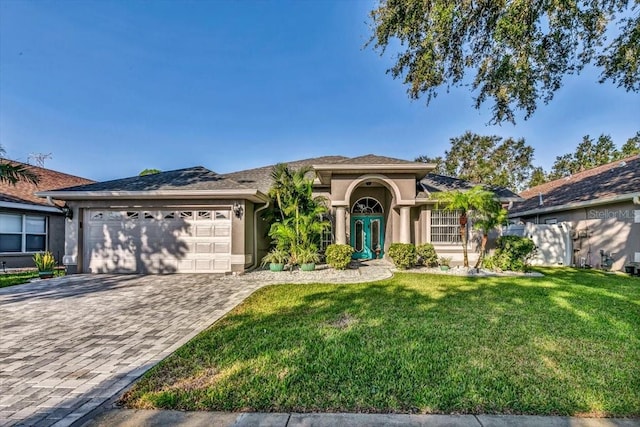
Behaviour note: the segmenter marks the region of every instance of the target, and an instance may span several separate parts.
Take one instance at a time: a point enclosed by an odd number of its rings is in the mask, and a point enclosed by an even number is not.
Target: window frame
[[[28,255],[46,251],[48,250],[49,238],[49,220],[48,216],[28,213],[22,213],[0,212],[0,216],[9,216],[20,217],[21,221],[21,232],[0,232],[0,235],[20,235],[20,251],[0,251],[0,254],[5,255]],[[44,248],[39,250],[27,250],[27,236],[44,236]],[[33,219],[35,218],[44,220],[44,233],[36,232],[31,232],[27,231],[27,219],[29,218]]]
[[[457,246],[462,245],[462,239],[460,235],[460,226],[459,219],[461,210],[441,209],[431,209],[429,224],[430,230],[430,243],[434,245],[451,246]],[[445,242],[441,240],[437,241],[434,239],[435,235],[448,237]],[[447,220],[449,223],[441,224],[434,224],[434,220],[439,220]],[[445,233],[436,233],[440,229],[450,229],[452,230]],[[466,227],[467,241],[469,236],[469,223],[468,221]],[[444,212],[450,213],[448,217],[439,216]],[[439,215],[434,215],[437,211]]]

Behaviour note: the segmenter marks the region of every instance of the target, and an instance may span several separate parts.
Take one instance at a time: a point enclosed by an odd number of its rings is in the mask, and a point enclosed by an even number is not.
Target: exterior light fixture
[[[243,212],[243,208],[241,204],[236,201],[233,205],[233,211],[236,217],[240,219],[241,217],[242,219]]]
[[[73,211],[71,207],[69,207],[65,202],[65,204],[61,209],[62,212],[65,218],[70,219],[70,220],[73,219]]]

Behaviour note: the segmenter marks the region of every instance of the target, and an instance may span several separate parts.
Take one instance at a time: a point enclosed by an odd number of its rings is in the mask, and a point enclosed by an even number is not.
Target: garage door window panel
[[[228,220],[230,217],[230,211],[228,210],[216,210],[215,213],[215,219],[218,220]]]
[[[198,211],[197,219],[200,220],[211,220],[212,214],[211,216],[211,211]]]

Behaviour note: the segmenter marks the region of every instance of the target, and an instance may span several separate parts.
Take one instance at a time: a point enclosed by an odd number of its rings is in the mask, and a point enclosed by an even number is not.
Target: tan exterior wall
[[[331,190],[330,199],[333,206],[345,206],[349,203],[351,199],[347,194],[350,190],[354,192],[362,188],[366,188],[366,182],[378,183],[384,181],[391,186],[391,190],[393,197],[400,198],[394,202],[397,204],[414,204],[416,192],[416,180],[414,175],[410,174],[390,174],[386,175],[374,174],[346,174],[344,175],[333,175],[331,183]]]
[[[557,220],[557,222],[569,222],[574,230],[573,246],[574,250],[574,265],[580,265],[582,258],[593,267],[600,267],[601,261],[600,250],[613,253],[613,270],[624,270],[625,264],[634,261],[636,254],[640,254],[640,223],[635,222],[635,211],[640,210],[640,206],[630,202],[618,203],[557,212],[534,216],[522,217],[522,221],[544,224],[549,220]]]
[[[244,235],[245,239],[244,243],[245,253],[245,262],[244,267],[247,268],[253,264],[254,260],[253,255],[254,239],[255,239],[253,227],[254,225],[254,220],[253,222],[255,206],[252,202],[244,201],[244,222]]]

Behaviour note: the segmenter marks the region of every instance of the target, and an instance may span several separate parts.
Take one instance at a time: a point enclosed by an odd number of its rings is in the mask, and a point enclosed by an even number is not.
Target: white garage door
[[[85,271],[95,273],[132,273],[188,273],[227,272],[231,270],[231,213],[229,209],[190,209],[185,210],[129,210],[125,211],[113,210],[88,210],[85,215],[84,244],[84,257]]]

